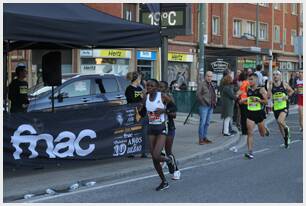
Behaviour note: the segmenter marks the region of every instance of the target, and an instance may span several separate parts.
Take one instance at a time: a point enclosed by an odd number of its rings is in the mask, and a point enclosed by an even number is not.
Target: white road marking
[[[52,196],[46,196],[36,199],[25,201],[27,203],[33,203],[48,200],[66,196],[72,195],[76,194],[90,191],[95,190],[106,188],[123,184],[137,181],[147,179],[158,176],[156,173],[155,175],[151,175],[142,177],[135,178],[114,183],[104,185],[88,188],[83,188],[79,190],[68,193],[57,194]],[[183,171],[192,169],[200,167],[207,166],[234,159],[243,157],[242,156],[241,154],[239,155],[238,155],[223,159],[206,163],[193,166],[191,166],[180,169],[180,171]],[[267,148],[253,152],[254,153],[259,153],[264,152],[270,150]],[[169,172],[165,172],[164,174],[169,174]]]

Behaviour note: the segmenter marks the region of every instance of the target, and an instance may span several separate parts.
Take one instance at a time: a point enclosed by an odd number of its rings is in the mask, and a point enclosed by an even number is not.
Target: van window
[[[118,92],[119,90],[118,84],[116,80],[117,79],[105,78],[107,79],[102,79],[102,83],[101,85],[101,81],[96,80],[95,83],[95,93],[98,94],[104,93],[107,92],[105,93]]]
[[[69,97],[74,97],[90,95],[90,80],[79,80],[81,81],[76,81],[62,88],[60,92],[62,93],[66,93],[68,96]]]

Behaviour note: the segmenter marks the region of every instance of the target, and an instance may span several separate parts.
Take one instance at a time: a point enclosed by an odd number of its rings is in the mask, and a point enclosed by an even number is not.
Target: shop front
[[[281,71],[283,78],[284,81],[288,82],[290,78],[291,74],[299,69],[298,57],[291,57],[279,56],[277,59],[277,61],[279,65],[279,70]]]
[[[178,53],[169,52],[168,55],[168,81],[169,85],[172,81],[176,80],[178,84],[178,86],[180,86],[184,83],[187,87],[190,80],[191,64],[192,66],[193,60],[193,55],[188,54]]]
[[[81,65],[80,69],[80,73],[85,74],[113,74],[117,75],[124,76],[128,73],[128,69],[130,62],[131,56],[131,52],[130,50],[108,49],[95,49],[91,50],[80,50]]]
[[[153,51],[137,51],[137,71],[139,71],[145,76],[143,77],[146,81],[147,80],[151,78],[154,78],[154,72],[156,72],[156,62],[157,52]]]

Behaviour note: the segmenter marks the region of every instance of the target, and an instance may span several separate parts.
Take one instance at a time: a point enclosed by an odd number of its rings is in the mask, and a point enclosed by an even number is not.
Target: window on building
[[[279,3],[275,3],[273,4],[274,8],[275,9],[280,10],[281,8],[281,4]]]
[[[233,36],[236,37],[241,37],[242,29],[242,21],[240,20],[235,19],[234,22]]]
[[[294,45],[294,40],[297,35],[297,34],[296,30],[291,30],[291,45]]]
[[[215,16],[213,16],[212,21],[212,34],[215,35],[219,35],[220,33],[220,28],[219,30],[220,26],[220,18]]]
[[[295,3],[291,3],[291,13],[295,15],[297,14],[297,4]]]
[[[285,3],[283,5],[284,12],[287,13],[288,13],[287,9],[289,4]]]
[[[287,29],[284,29],[283,34],[283,45],[286,45],[287,38],[286,37],[286,33]]]
[[[274,41],[279,43],[280,41],[280,26],[276,25],[274,27]]]
[[[123,4],[123,18],[129,21],[136,21],[136,4],[132,4],[132,3],[130,4]]]
[[[252,35],[255,36],[256,36],[256,26],[255,22],[247,21],[247,25],[246,30],[247,33]]]
[[[259,39],[262,40],[268,40],[268,25],[263,23],[260,23],[259,30]]]

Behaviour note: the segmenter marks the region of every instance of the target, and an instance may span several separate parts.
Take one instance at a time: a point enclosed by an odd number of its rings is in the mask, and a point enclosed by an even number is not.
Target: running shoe
[[[166,189],[170,187],[169,186],[168,182],[163,182],[165,181],[161,182],[161,183],[156,189],[156,191],[161,191]]]
[[[173,155],[169,155],[168,158],[171,160],[167,161],[166,161],[169,171],[170,174],[173,174],[175,169],[175,167],[174,169],[175,163],[174,156]]]
[[[181,173],[178,169],[177,171],[175,171],[172,177],[172,180],[180,180]]]
[[[252,153],[245,153],[244,157],[248,159],[254,159],[254,157]]]
[[[266,129],[265,136],[269,136],[270,134],[270,130],[268,128],[264,128]]]

